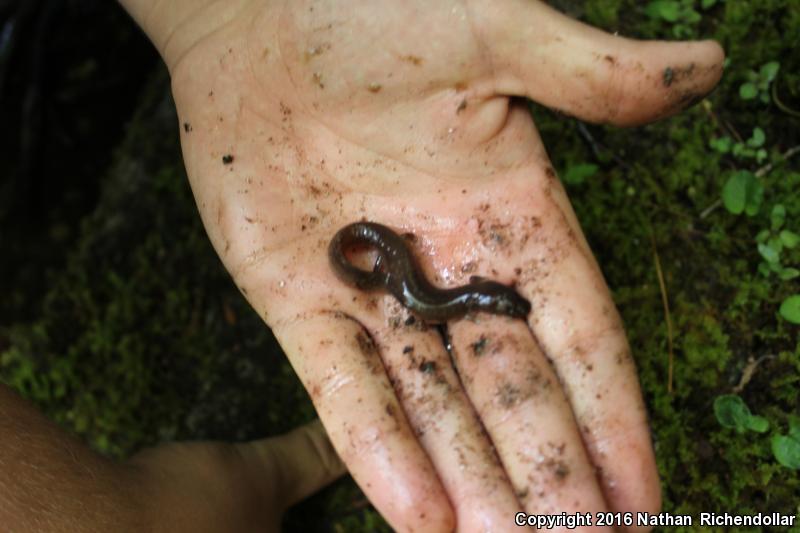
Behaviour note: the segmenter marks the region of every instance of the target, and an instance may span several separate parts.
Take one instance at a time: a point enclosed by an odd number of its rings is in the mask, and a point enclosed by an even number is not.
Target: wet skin
[[[423,275],[405,239],[387,227],[377,223],[360,222],[347,225],[336,233],[329,245],[328,253],[332,269],[341,280],[361,290],[387,289],[407,308],[428,322],[439,323],[462,317],[469,313],[479,311],[525,319],[531,310],[531,304],[511,287],[473,275],[468,285],[447,289],[441,289],[434,286]],[[346,257],[345,250],[354,245],[367,245],[378,250],[379,256],[372,271],[365,271],[353,265]]]

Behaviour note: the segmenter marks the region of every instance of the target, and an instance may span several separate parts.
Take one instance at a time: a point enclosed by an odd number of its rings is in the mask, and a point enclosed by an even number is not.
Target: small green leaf
[[[733,214],[740,214],[743,212],[750,216],[756,215],[763,200],[763,187],[760,182],[753,173],[746,170],[741,170],[734,173],[729,179],[723,188],[722,195],[723,202],[726,208]]]
[[[760,274],[764,277],[769,277],[771,270],[769,265],[765,262],[760,262],[757,268],[759,274]]]
[[[789,436],[781,435],[776,435],[772,438],[771,445],[773,454],[778,462],[785,467],[796,470],[800,468],[800,441]]]
[[[796,247],[800,242],[800,235],[789,230],[782,230],[779,235],[781,243],[787,248],[792,249]]]
[[[784,319],[794,324],[800,324],[800,293],[787,298],[780,306],[779,313]]]
[[[783,268],[778,274],[780,279],[786,281],[797,278],[800,274],[800,270],[792,267],[787,268]]]
[[[771,61],[763,65],[760,70],[759,75],[761,78],[769,82],[773,81],[777,74],[780,66],[779,62],[775,61]]]
[[[709,142],[711,148],[721,153],[726,153],[730,152],[733,143],[731,138],[727,136],[713,139]]]
[[[765,148],[761,148],[757,150],[756,155],[756,162],[761,163],[768,158],[768,153]]]
[[[800,417],[793,415],[789,415],[789,436],[794,439],[800,442]]]
[[[598,170],[598,165],[587,163],[572,165],[565,172],[563,178],[564,182],[568,184],[575,185],[583,183],[588,178],[594,175]]]
[[[686,24],[678,23],[673,26],[673,34],[676,38],[681,39],[687,39],[693,36],[693,31],[691,27]]]
[[[680,5],[677,1],[667,0],[654,0],[647,5],[645,9],[645,13],[652,18],[659,18],[674,23],[679,19],[680,13]]]
[[[786,213],[785,207],[781,204],[777,204],[773,206],[770,216],[771,225],[773,232],[781,228],[785,221]]]
[[[747,172],[750,177],[748,184],[746,203],[745,210],[745,214],[752,217],[757,214],[763,200],[764,189],[760,181],[751,173]]]
[[[767,241],[771,234],[769,230],[765,229],[761,231],[756,235],[755,239],[757,243],[763,243]]]
[[[759,127],[755,127],[752,134],[751,138],[747,140],[747,145],[753,148],[757,148],[762,146],[766,139],[764,131]]]
[[[760,243],[757,245],[759,253],[766,262],[770,264],[775,264],[779,263],[780,259],[780,252],[775,249],[768,244]]]
[[[699,22],[702,18],[700,14],[693,9],[689,8],[682,13],[682,18],[685,23],[692,24]]]
[[[754,83],[746,82],[740,86],[739,94],[742,99],[747,100],[754,99],[758,94],[758,90]]]
[[[771,248],[778,254],[782,252],[784,247],[781,239],[777,236],[773,236],[768,240],[766,244]]]
[[[746,424],[748,429],[755,432],[762,433],[766,432],[769,428],[769,423],[767,419],[763,417],[755,415],[751,415],[747,420]]]
[[[701,7],[704,11],[708,9],[715,5],[717,0],[702,0],[701,3]]]
[[[731,394],[717,396],[713,405],[715,415],[719,423],[724,427],[736,429],[740,431],[746,428],[749,420],[752,416],[749,409],[741,397]]]

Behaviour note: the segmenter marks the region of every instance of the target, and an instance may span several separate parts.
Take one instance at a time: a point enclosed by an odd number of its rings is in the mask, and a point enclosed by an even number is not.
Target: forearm
[[[234,18],[236,14],[250,4],[250,0],[118,0],[123,7],[143,30],[159,52],[171,71],[188,49],[204,37]]]
[[[122,533],[148,531],[142,487],[137,471],[129,467],[104,458],[48,420],[6,386],[0,384],[0,522],[4,530],[23,533],[118,531]]]

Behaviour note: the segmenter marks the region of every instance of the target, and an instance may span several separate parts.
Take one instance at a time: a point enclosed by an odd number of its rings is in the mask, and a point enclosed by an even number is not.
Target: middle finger
[[[549,514],[606,511],[606,506],[595,473],[584,447],[569,404],[556,375],[523,321],[481,314],[472,321],[464,320],[452,323],[449,329],[453,346],[454,360],[467,392],[495,446],[520,500],[528,513]]]
[[[366,324],[378,344],[386,371],[419,441],[431,458],[455,509],[459,531],[510,531],[516,529],[512,519],[521,509],[507,476],[463,389],[438,332],[430,328],[400,308],[399,303],[388,303],[388,318],[371,315]]]

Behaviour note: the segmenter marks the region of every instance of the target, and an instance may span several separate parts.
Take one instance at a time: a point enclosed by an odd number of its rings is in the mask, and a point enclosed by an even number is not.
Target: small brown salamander
[[[532,306],[511,287],[489,280],[473,276],[468,285],[446,289],[441,289],[434,286],[423,276],[405,239],[386,226],[370,222],[360,222],[348,225],[338,231],[331,241],[328,250],[331,267],[341,280],[361,290],[387,289],[407,308],[428,322],[440,323],[463,316],[468,313],[478,311],[511,316],[515,318],[526,318]],[[378,250],[379,256],[372,271],[365,271],[351,264],[345,256],[345,250],[352,245],[367,245]]]

